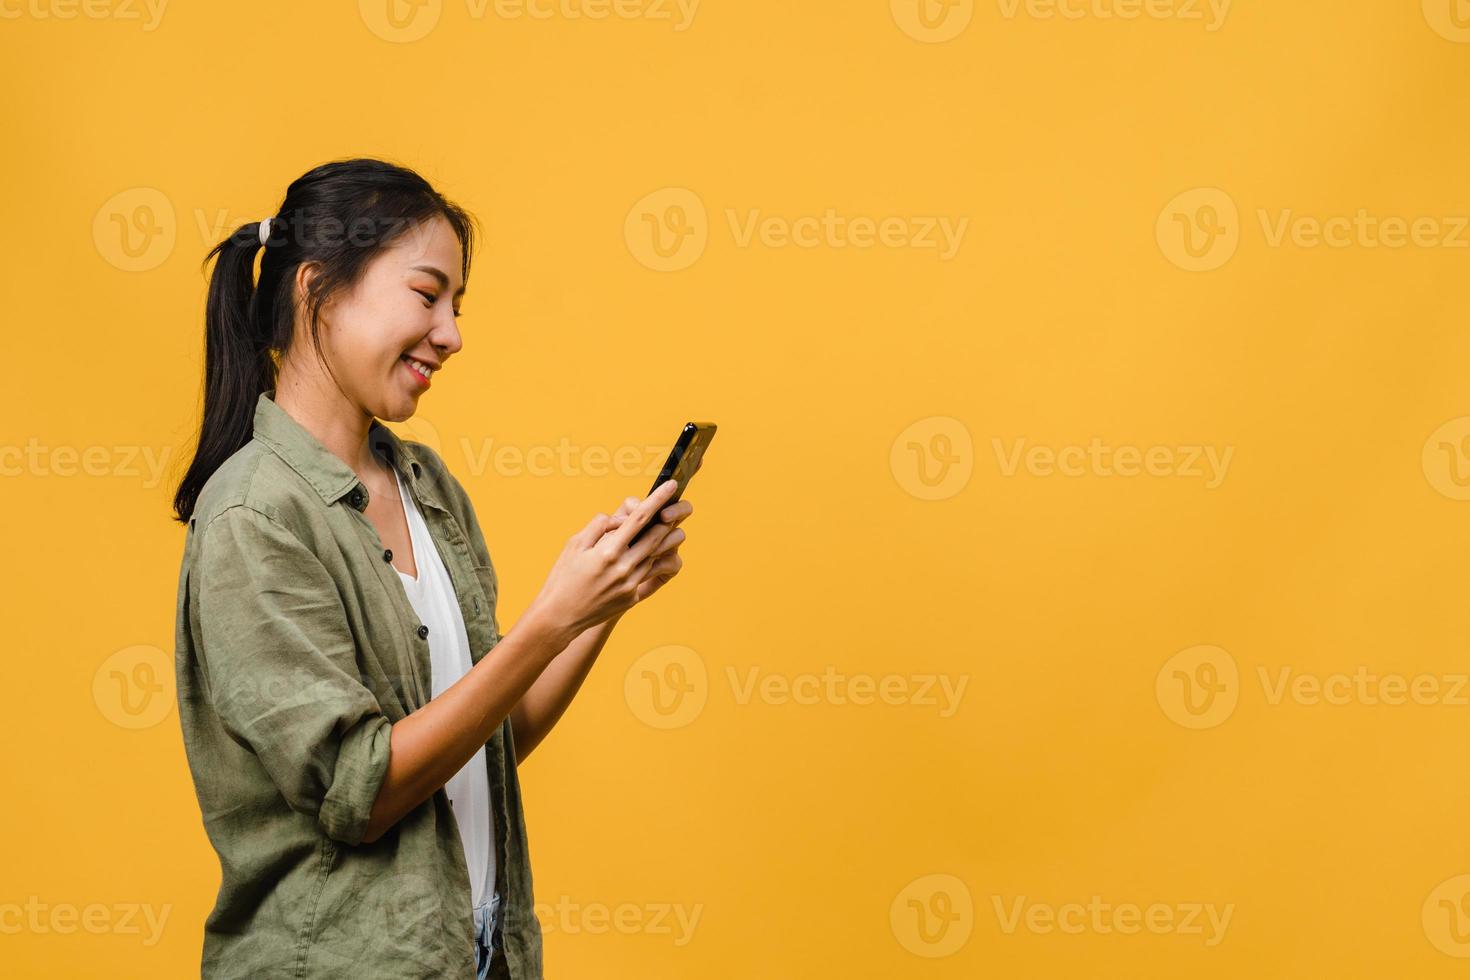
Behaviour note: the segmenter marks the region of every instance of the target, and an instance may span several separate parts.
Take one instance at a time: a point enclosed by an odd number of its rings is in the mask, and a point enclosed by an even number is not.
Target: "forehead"
[[[411,226],[380,256],[386,263],[407,275],[418,267],[440,270],[448,278],[447,286],[457,292],[463,290],[462,271],[462,247],[450,224],[440,215],[433,220]]]

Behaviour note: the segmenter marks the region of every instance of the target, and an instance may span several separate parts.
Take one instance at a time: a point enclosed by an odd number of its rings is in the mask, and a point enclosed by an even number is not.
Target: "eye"
[[[431,308],[437,300],[437,297],[430,293],[420,290],[415,290],[419,295],[425,299],[426,303],[426,308]]]

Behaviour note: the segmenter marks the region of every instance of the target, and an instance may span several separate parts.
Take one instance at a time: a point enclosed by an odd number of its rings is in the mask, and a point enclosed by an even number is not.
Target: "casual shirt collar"
[[[253,436],[264,443],[315,489],[326,503],[331,504],[345,497],[349,505],[364,511],[370,498],[368,489],[353,469],[324,446],[320,441],[276,403],[268,392],[259,395],[254,416]],[[385,426],[375,419],[371,425],[368,439],[372,447],[383,451],[417,496],[425,489],[418,484],[423,469],[410,448]]]

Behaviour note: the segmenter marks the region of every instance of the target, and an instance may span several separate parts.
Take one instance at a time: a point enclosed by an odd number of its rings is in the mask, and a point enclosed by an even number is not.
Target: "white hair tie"
[[[270,234],[270,230],[273,218],[267,218],[260,222],[259,231],[259,241],[262,246],[267,245]]]

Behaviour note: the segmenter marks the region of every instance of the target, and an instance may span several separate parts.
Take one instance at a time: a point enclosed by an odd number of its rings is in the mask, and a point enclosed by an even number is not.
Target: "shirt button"
[[[425,625],[420,625],[417,630],[417,634],[420,639],[426,639],[429,633],[429,628]]]
[[[391,562],[393,555],[391,549],[386,549],[383,554],[383,560],[386,562]]]
[[[360,507],[363,503],[363,495],[361,490],[354,489],[349,496],[349,502],[355,507]]]

